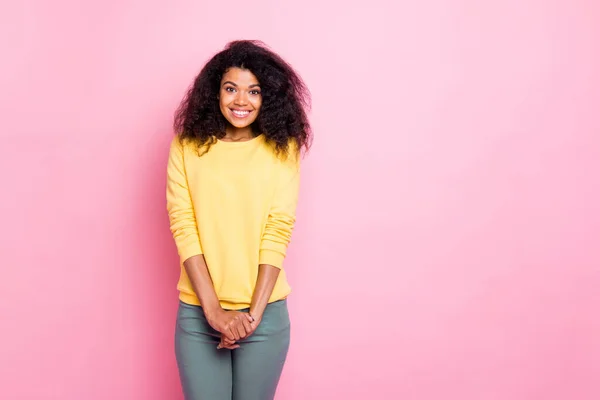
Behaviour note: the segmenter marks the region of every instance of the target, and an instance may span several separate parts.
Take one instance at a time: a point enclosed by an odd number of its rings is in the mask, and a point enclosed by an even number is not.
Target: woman
[[[175,341],[176,356],[185,399],[230,400],[262,400],[273,399],[289,347],[290,327],[286,299],[291,290],[282,267],[294,224],[299,184],[299,162],[301,154],[309,148],[312,135],[305,111],[309,105],[309,93],[302,80],[287,63],[257,41],[234,41],[213,57],[203,68],[177,111],[175,122],[177,136],[171,143],[167,172],[167,205],[171,229],[181,261],[181,271],[178,286],[180,303],[178,311]]]

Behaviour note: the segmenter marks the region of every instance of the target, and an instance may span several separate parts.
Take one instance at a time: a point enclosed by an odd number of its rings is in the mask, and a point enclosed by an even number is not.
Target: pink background
[[[165,210],[165,171],[172,113],[186,88],[205,61],[231,38],[262,38],[296,67],[313,91],[315,145],[305,164],[298,222],[286,267],[295,292],[289,301],[293,320],[293,342],[277,399],[578,400],[600,398],[600,24],[600,7],[594,0],[414,1],[325,2],[321,0],[233,2],[199,1],[30,1],[1,2],[0,11],[1,209],[0,399],[181,399],[173,351],[178,265]]]

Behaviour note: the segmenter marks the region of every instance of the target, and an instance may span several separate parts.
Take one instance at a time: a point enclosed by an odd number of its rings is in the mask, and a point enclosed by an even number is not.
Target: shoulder
[[[284,176],[294,176],[299,173],[300,169],[300,165],[301,155],[296,140],[290,139],[288,146],[287,153],[275,154],[277,161],[278,168]]]
[[[288,147],[286,152],[278,152],[275,146],[271,143],[267,143],[266,147],[273,158],[275,158],[280,164],[287,165],[298,165],[301,158],[301,154],[296,140],[292,138],[288,140]]]
[[[172,139],[170,143],[170,152],[173,153],[178,154],[182,157],[189,154],[199,156],[206,152],[210,144],[200,145],[197,140],[190,138],[184,137],[177,133]]]
[[[288,151],[285,157],[284,163],[291,167],[298,169],[300,167],[301,155],[301,150],[298,145],[297,139],[290,139],[288,143]]]
[[[181,135],[177,134],[171,139],[170,146],[170,151],[173,152],[183,152],[185,148],[189,145],[189,140],[184,139]]]

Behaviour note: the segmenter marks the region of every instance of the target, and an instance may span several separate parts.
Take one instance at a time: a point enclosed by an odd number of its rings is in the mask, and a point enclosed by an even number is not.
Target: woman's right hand
[[[251,321],[252,323],[252,318],[249,314],[238,311],[228,311],[221,309],[212,315],[206,317],[211,327],[224,335],[231,341],[237,341],[246,337],[252,330]]]
[[[217,348],[218,349],[227,349],[232,350],[236,349],[240,347],[241,346],[234,341],[229,339],[223,335],[221,335],[221,340]],[[252,330],[252,331],[248,333],[246,337],[250,336],[256,329],[260,323],[260,319],[258,320],[254,319],[250,313],[247,313],[249,314],[252,321],[250,325]]]

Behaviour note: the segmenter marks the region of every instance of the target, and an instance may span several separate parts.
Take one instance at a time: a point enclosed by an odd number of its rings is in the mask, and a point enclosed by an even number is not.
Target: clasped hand
[[[227,311],[222,309],[211,318],[208,318],[209,324],[216,330],[221,333],[221,340],[217,348],[219,349],[223,348],[232,350],[241,347],[236,342],[250,336],[256,329],[260,321],[254,318],[248,313],[237,311]]]

